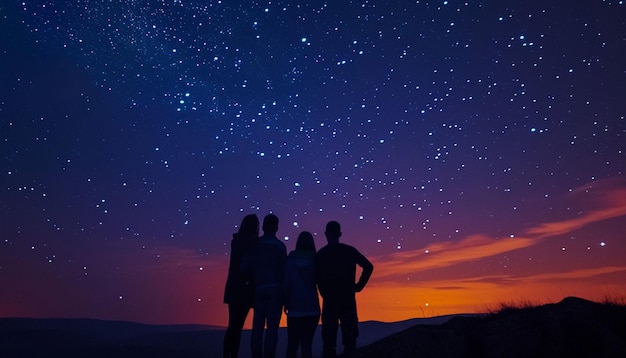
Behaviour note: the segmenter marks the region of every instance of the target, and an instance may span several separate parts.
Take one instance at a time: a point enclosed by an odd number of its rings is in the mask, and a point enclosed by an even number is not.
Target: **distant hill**
[[[19,318],[0,318],[0,358],[35,358],[44,357],[83,358],[100,357],[123,358],[141,358],[178,357],[176,358],[216,357],[221,355],[223,337],[224,333],[223,328],[199,325],[149,325],[130,322],[111,321],[87,319],[41,319]],[[391,323],[371,321],[360,323],[359,345],[363,346],[389,335],[416,325],[440,324],[456,316],[445,316],[423,319],[414,319]],[[249,341],[250,331],[243,331],[240,358],[250,358]],[[286,339],[286,329],[281,328],[279,332],[279,357],[284,354]],[[314,341],[314,353],[317,357],[321,352],[321,329],[318,328]]]
[[[618,305],[600,304],[576,298],[567,298],[560,302],[542,306],[505,309],[497,313],[477,315],[455,315],[388,323],[369,321],[359,323],[358,358],[467,357],[489,358],[494,357],[626,357],[626,307]],[[222,348],[223,328],[198,325],[149,325],[127,322],[80,319],[48,319],[0,318],[0,358],[38,358],[42,357],[85,358],[197,358],[220,357]],[[250,331],[243,331],[240,358],[249,358]],[[278,358],[284,355],[287,329],[281,328],[279,332]],[[321,331],[318,327],[314,341],[314,356],[319,358],[322,348]]]
[[[478,357],[482,358],[497,357],[626,357],[626,307],[622,305],[600,304],[573,297],[569,297],[556,304],[548,304],[543,306],[505,309],[498,313],[479,316],[461,317],[454,318],[440,325],[417,325],[395,334],[391,335],[360,349],[357,358],[452,357]]]
[[[224,333],[216,327],[199,325],[149,325],[130,322],[86,319],[42,319],[20,318],[1,318],[0,323],[0,356],[8,358],[13,357],[27,358],[44,357],[188,357],[207,357],[207,352],[221,349],[220,341]]]

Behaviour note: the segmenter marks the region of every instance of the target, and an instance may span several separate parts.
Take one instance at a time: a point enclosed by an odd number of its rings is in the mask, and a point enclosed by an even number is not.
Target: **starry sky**
[[[341,222],[344,241],[362,251],[376,265],[370,284],[358,295],[360,320],[388,321],[465,312],[483,312],[504,302],[554,303],[570,295],[596,300],[624,300],[626,296],[626,153],[626,6],[623,1],[315,1],[138,0],[8,1],[0,4],[0,185],[0,317],[82,317],[164,324],[183,323],[226,324],[227,308],[222,302],[231,236],[245,214],[280,216],[279,238],[293,251],[299,231],[313,232],[318,249],[325,244],[324,227],[329,219]]]

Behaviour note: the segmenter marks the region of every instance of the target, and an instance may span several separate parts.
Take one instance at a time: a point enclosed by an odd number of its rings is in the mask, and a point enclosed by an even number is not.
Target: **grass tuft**
[[[622,296],[620,297],[613,295],[606,294],[600,303],[610,307],[616,307],[625,308],[626,306],[626,298]]]
[[[491,315],[523,311],[530,310],[534,308],[538,307],[538,305],[528,300],[522,300],[518,302],[502,302],[498,304],[494,307],[487,307],[487,313]]]

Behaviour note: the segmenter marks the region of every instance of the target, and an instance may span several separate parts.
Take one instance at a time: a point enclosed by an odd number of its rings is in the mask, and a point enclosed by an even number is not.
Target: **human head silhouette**
[[[273,214],[269,214],[265,216],[263,223],[263,232],[266,234],[275,234],[278,230],[278,223],[279,221],[277,216]]]
[[[314,239],[311,233],[307,231],[302,231],[299,235],[297,239],[296,246],[296,250],[301,251],[310,251],[315,252],[316,250]]]
[[[336,221],[331,221],[327,223],[325,233],[328,243],[338,243],[341,236],[342,235],[341,230],[340,224]]]
[[[258,238],[259,234],[259,222],[258,218],[256,214],[250,214],[245,216],[242,220],[241,224],[238,231],[238,235],[243,238]]]

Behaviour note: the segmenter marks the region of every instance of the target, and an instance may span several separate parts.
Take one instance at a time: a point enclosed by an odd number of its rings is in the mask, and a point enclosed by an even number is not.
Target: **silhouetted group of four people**
[[[322,322],[323,357],[335,357],[338,328],[340,321],[345,355],[355,353],[358,334],[358,320],[355,293],[362,291],[373,271],[373,264],[355,248],[339,242],[342,233],[339,222],[330,221],[326,226],[327,245],[317,252],[312,234],[304,230],[299,234],[294,251],[287,255],[285,244],[276,237],[278,229],[278,217],[273,214],[266,215],[263,222],[263,235],[259,237],[259,221],[255,213],[244,217],[237,233],[233,234],[230,262],[224,297],[224,302],[228,304],[229,320],[224,340],[224,357],[237,357],[244,323],[250,308],[254,309],[251,340],[252,358],[275,358],[278,338],[278,329],[283,309],[287,315],[288,340],[286,354],[287,358],[295,357],[300,347],[302,357],[312,357],[312,342],[320,317],[318,290],[324,301],[321,312]],[[363,268],[359,280],[355,283],[357,265]]]

